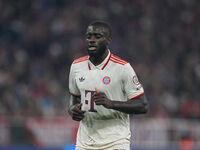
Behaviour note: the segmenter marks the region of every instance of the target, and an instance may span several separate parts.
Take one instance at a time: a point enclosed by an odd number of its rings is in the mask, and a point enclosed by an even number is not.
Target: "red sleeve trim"
[[[140,94],[129,99],[130,100],[132,100],[144,94],[144,92]]]
[[[69,93],[69,94],[76,97],[80,97],[82,95],[77,95],[70,92]]]

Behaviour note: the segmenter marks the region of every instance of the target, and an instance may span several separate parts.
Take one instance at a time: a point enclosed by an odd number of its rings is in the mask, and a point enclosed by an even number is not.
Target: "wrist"
[[[107,109],[113,109],[114,107],[114,101],[112,101],[110,100],[109,108]]]

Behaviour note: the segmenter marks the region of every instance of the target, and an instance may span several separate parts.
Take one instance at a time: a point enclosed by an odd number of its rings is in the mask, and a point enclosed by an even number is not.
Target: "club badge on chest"
[[[102,82],[106,85],[110,84],[111,80],[112,79],[108,76],[105,76],[102,81],[104,81]]]

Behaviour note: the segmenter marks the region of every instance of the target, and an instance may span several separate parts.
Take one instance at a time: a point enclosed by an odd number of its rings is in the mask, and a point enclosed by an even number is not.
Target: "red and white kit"
[[[139,82],[135,72],[131,66],[128,62],[110,53],[110,50],[108,55],[102,63],[97,66],[93,65],[88,58],[90,56],[85,56],[75,60],[71,66],[69,78],[69,89],[71,94],[74,95],[81,96],[82,110],[86,110],[84,119],[80,123],[79,130],[77,136],[77,144],[76,142],[77,149],[108,149],[116,145],[121,145],[120,149],[129,149],[130,143],[130,122],[128,114],[111,109],[108,109],[103,106],[96,106],[92,97],[95,92],[95,87],[100,91],[105,93],[109,99],[117,101],[122,101],[133,100],[144,93],[143,87]]]

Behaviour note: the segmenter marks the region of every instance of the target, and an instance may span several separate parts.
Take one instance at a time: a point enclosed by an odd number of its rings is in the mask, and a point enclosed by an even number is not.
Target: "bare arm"
[[[96,92],[98,93],[94,94],[94,100],[96,105],[102,105],[107,108],[116,110],[129,114],[142,114],[147,113],[148,109],[148,104],[145,95],[142,95],[132,100],[126,101],[115,101],[108,99],[104,92]]]
[[[82,103],[80,103],[80,96],[76,96],[72,95],[70,97],[70,102],[68,112],[72,118],[73,120],[77,121],[81,121],[84,117],[84,113],[86,112],[81,110]]]
[[[112,104],[112,109],[114,109],[125,113],[132,114],[142,114],[147,113],[148,109],[148,105],[147,102],[146,97],[145,95],[141,95],[141,96],[132,100],[126,101],[127,102],[113,101]]]

